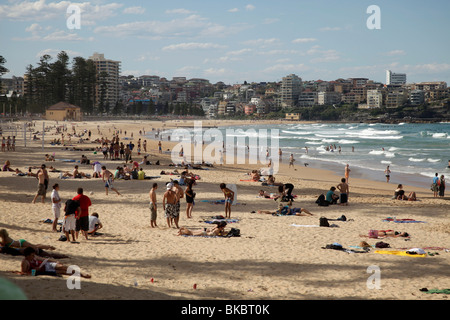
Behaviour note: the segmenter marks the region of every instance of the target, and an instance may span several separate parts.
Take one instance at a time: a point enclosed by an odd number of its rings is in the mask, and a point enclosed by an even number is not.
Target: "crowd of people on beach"
[[[143,166],[151,164],[148,158],[147,141],[139,138],[135,146],[131,138],[126,144],[119,137],[123,130],[114,130],[112,139],[103,138],[92,141],[100,145],[93,149],[95,154],[104,157],[93,162],[84,155],[81,156],[80,165],[92,165],[93,174],[83,172],[77,163],[71,172],[58,170],[51,165],[48,169],[45,163],[34,169],[39,169],[34,174],[30,166],[28,173],[22,173],[19,169],[13,170],[9,161],[4,164],[3,171],[12,171],[37,178],[37,190],[32,201],[33,205],[40,197],[41,203],[45,203],[50,180],[49,172],[60,172],[60,179],[70,178],[77,179],[101,179],[106,195],[113,190],[118,196],[122,195],[115,186],[115,180],[145,180]],[[161,171],[160,175],[176,175],[180,178],[173,179],[163,184],[163,191],[159,194],[160,183],[153,182],[148,195],[149,203],[150,228],[157,228],[158,217],[162,211],[167,228],[176,228],[180,236],[226,236],[225,226],[232,215],[232,205],[236,198],[236,192],[226,183],[217,183],[224,199],[224,219],[211,228],[204,228],[200,231],[180,227],[181,205],[185,201],[185,219],[193,219],[196,195],[195,186],[201,181],[200,176],[189,171],[191,169],[202,169],[202,165],[183,164],[175,164],[183,170]],[[83,187],[78,187],[74,196],[64,202],[60,196],[60,184],[54,182],[50,198],[52,214],[51,231],[62,234],[60,240],[70,243],[79,243],[79,239],[87,240],[98,235],[103,226],[96,211],[90,215],[91,200],[84,192]],[[2,253],[24,256],[21,266],[21,274],[33,274],[31,273],[56,275],[67,274],[67,266],[49,258],[60,259],[67,256],[51,252],[56,249],[52,246],[37,244],[32,244],[23,239],[15,240],[9,237],[8,231],[3,228],[0,232]],[[277,187],[277,193],[269,193],[260,189],[258,197],[275,199],[277,207],[273,210],[257,210],[259,214],[303,216],[314,216],[310,210],[301,206],[295,206],[294,184],[276,181],[275,176],[259,170],[252,170],[248,181],[259,182],[266,187]],[[350,193],[349,180],[351,171],[348,163],[344,171],[344,177],[316,201],[319,205],[333,205],[348,206]],[[444,197],[445,185],[444,175],[440,176],[436,173],[431,188],[436,196]],[[417,201],[417,196],[413,190],[407,196],[400,183],[394,193],[395,200]],[[388,230],[377,230],[377,236],[396,237],[409,237],[407,233]],[[15,151],[15,138],[2,138],[2,151]],[[125,162],[117,166],[115,172],[109,171],[103,162],[120,161]],[[88,137],[77,143],[84,143],[91,139],[91,131],[84,130],[79,136],[80,138]],[[45,154],[45,161],[56,162],[55,155]],[[289,168],[294,167],[295,160],[292,153],[289,159]],[[141,162],[135,160],[134,151],[139,156],[143,153]],[[387,183],[390,178],[389,165],[385,172]],[[158,153],[162,153],[162,143],[158,141]],[[61,132],[61,143],[65,143],[65,135]],[[83,272],[81,276],[90,278],[89,274]],[[77,136],[74,129],[74,134],[68,137]],[[282,153],[280,148],[279,154],[280,158]],[[140,135],[146,131],[141,130]],[[333,151],[333,145],[329,150]]]

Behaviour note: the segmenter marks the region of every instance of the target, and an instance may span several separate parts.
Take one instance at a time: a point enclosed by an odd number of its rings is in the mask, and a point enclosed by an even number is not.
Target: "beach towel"
[[[426,223],[423,221],[419,221],[412,219],[398,219],[390,217],[387,218],[382,220],[385,222],[405,223]]]
[[[450,289],[432,289],[430,290],[426,288],[423,288],[419,290],[421,291],[430,294],[450,294]]]
[[[224,221],[228,223],[237,223],[240,221],[237,219],[215,219],[211,220],[204,220],[203,222],[210,224],[214,224],[218,223],[222,221]]]
[[[428,255],[424,254],[419,254],[412,252],[405,251],[391,250],[376,250],[373,252],[380,254],[386,254],[403,256],[418,257],[425,257]]]

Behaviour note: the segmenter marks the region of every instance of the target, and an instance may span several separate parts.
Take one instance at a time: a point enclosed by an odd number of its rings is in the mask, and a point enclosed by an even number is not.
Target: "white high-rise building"
[[[387,70],[386,73],[386,85],[401,85],[406,84],[406,74],[402,73],[394,73],[390,70]]]
[[[302,79],[295,74],[291,74],[282,78],[281,93],[281,101],[282,107],[291,107],[296,106],[298,102],[299,96],[302,90]]]
[[[89,59],[93,61],[96,67],[98,74],[105,72],[109,75],[106,78],[106,84],[107,82],[105,97],[105,103],[109,104],[110,108],[113,108],[119,99],[119,82],[120,66],[121,62],[105,59],[104,54],[94,53]],[[100,86],[98,83],[96,91],[96,100],[98,105],[100,97]]]

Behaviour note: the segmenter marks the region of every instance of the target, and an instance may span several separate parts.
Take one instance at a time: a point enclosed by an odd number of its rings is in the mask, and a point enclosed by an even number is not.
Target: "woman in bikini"
[[[2,252],[9,253],[15,255],[24,254],[25,248],[32,248],[36,254],[42,257],[50,257],[58,259],[68,258],[68,256],[63,254],[53,253],[47,252],[43,249],[50,250],[55,250],[55,247],[47,245],[38,244],[36,245],[32,244],[27,241],[23,239],[15,240],[9,237],[9,235],[6,229],[0,229],[0,239],[1,237],[0,245],[3,247]]]
[[[3,246],[15,248],[22,248],[31,247],[37,251],[40,249],[56,250],[54,249],[56,248],[52,246],[39,244],[35,245],[30,243],[23,239],[15,240],[10,237],[6,229],[1,229],[0,231],[1,245]]]

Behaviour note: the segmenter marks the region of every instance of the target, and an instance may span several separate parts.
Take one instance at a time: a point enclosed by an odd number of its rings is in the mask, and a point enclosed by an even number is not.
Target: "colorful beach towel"
[[[218,223],[222,221],[224,221],[228,223],[237,223],[240,221],[237,219],[215,219],[211,220],[206,220],[203,222],[210,224],[214,224]]]
[[[386,254],[403,256],[416,257],[425,257],[428,255],[424,254],[417,254],[411,253],[407,251],[389,250],[376,250],[373,252],[380,254]]]

